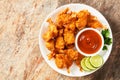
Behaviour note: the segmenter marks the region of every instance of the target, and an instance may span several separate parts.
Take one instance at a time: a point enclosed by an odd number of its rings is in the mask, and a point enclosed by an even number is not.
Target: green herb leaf
[[[107,46],[104,46],[102,50],[108,50]]]
[[[110,33],[108,29],[104,29],[106,30],[102,30],[102,34],[104,38],[105,38],[109,37]]]
[[[105,37],[104,44],[110,45],[112,43],[112,39],[108,37],[106,39]]]
[[[106,45],[110,45],[112,43],[112,39],[109,37],[110,33],[108,29],[104,29],[106,30],[102,30],[102,32],[101,32],[104,38],[104,44],[105,44],[103,48],[103,50],[107,50],[108,49]]]

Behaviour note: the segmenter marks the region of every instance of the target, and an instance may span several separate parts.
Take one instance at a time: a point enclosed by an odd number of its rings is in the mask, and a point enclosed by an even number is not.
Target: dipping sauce
[[[80,50],[85,53],[88,54],[92,54],[96,52],[101,48],[102,44],[102,39],[98,33],[92,30],[87,30],[83,32],[79,35],[77,43]]]

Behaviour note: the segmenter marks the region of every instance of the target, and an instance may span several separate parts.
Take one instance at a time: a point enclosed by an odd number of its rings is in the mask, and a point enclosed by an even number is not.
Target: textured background
[[[0,80],[120,80],[120,29],[120,0],[0,0]],[[47,15],[47,14],[51,12],[61,5],[67,4],[70,3],[83,3],[91,6],[95,8],[101,12],[106,18],[110,24],[113,33],[114,41],[113,49],[111,54],[108,60],[103,67],[96,72],[90,75],[83,77],[75,78],[62,75],[56,72],[51,68],[48,65],[41,56],[38,44],[38,37],[39,31],[41,24]]]

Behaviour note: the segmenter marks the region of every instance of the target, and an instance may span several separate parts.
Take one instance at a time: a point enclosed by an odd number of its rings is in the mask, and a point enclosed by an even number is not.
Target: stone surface
[[[119,68],[120,62],[120,0],[69,0],[0,0],[0,80],[120,80],[120,66]],[[41,24],[47,15],[49,13],[54,10],[58,7],[65,4],[69,4],[67,3],[83,3],[91,6],[95,8],[101,12],[106,18],[110,24],[113,34],[114,39],[114,43],[112,51],[110,56],[108,60],[101,69],[94,73],[90,75],[83,77],[76,78],[70,77],[65,76],[58,73],[48,66],[48,65],[44,60],[41,55],[39,48],[38,41],[38,37],[39,31]]]

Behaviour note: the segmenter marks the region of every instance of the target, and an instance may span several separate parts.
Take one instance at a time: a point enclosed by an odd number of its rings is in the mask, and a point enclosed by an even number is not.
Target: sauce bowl
[[[94,56],[98,54],[99,54],[102,49],[104,45],[104,40],[102,35],[99,30],[92,28],[85,28],[81,30],[77,33],[75,41],[75,46],[78,52],[83,55],[86,56]]]

